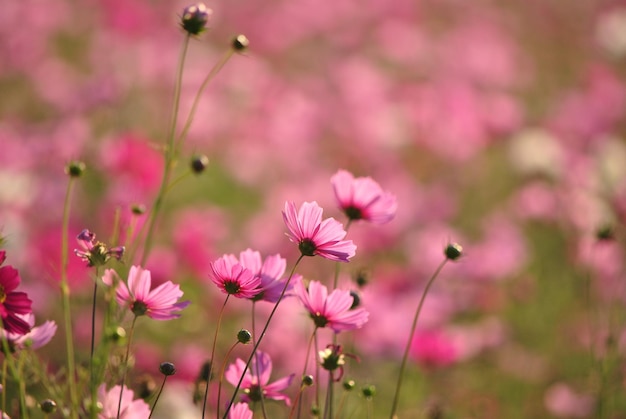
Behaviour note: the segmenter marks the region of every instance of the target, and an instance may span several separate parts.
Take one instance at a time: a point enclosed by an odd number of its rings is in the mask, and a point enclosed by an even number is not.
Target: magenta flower
[[[355,178],[350,172],[343,170],[339,170],[336,174],[331,177],[331,183],[333,187],[335,195],[340,207],[350,220],[364,220],[379,224],[388,222],[395,217],[397,209],[397,201],[395,196],[387,192],[383,191],[379,184],[369,177],[359,177]]]
[[[286,268],[286,260],[278,254],[269,256],[263,261],[259,252],[248,249],[240,253],[239,261],[242,266],[249,270],[255,275],[260,278],[260,285],[255,296],[251,300],[256,301],[261,300],[274,303],[277,302],[285,286],[285,280],[281,280]],[[292,280],[296,280],[301,277],[297,274],[293,276]],[[289,283],[286,293],[294,287]]]
[[[294,287],[294,291],[309,312],[314,322],[315,326],[320,328],[327,327],[331,328],[336,333],[356,329],[362,327],[368,320],[369,314],[365,309],[361,308],[351,309],[354,299],[348,290],[343,290],[335,289],[329,296],[327,287],[316,281],[309,282],[308,291],[302,280],[298,281]]]
[[[106,270],[102,279],[104,283],[110,286],[117,284],[116,293],[116,298],[119,304],[124,307],[128,307],[136,316],[146,315],[151,318],[157,320],[168,320],[180,317],[179,311],[190,305],[190,301],[177,302],[183,294],[179,286],[167,281],[151,291],[151,276],[149,271],[138,266],[132,266],[128,276],[128,285],[121,281],[114,270],[110,269]]]
[[[247,403],[237,403],[232,406],[229,412],[229,419],[253,419],[253,413],[250,409]]]
[[[96,240],[96,235],[87,229],[83,229],[76,238],[83,250],[75,249],[74,251],[77,256],[86,262],[88,267],[95,266],[102,266],[112,257],[120,260],[124,253],[125,249],[123,246],[114,247],[110,249],[103,243]]]
[[[212,272],[211,279],[224,293],[240,298],[252,298],[259,293],[260,289],[261,281],[260,277],[256,275],[250,270],[244,267],[234,255],[230,254],[226,254],[210,264]]]
[[[21,335],[28,333],[32,327],[27,322],[19,316],[32,313],[32,301],[28,298],[26,293],[14,291],[20,283],[21,279],[17,270],[8,264],[7,266],[0,266],[0,313],[3,328],[9,333]],[[6,260],[6,251],[0,251],[0,265]]]
[[[8,340],[10,348],[17,350],[22,350],[26,348],[37,349],[47,344],[55,334],[57,329],[57,324],[53,321],[47,321],[41,325],[34,327],[35,321],[35,316],[31,313],[18,316],[28,323],[31,329],[28,333],[24,334],[6,333],[6,339]],[[0,330],[0,337],[5,336],[4,330]]]
[[[347,235],[341,223],[332,218],[322,220],[322,208],[315,202],[305,202],[297,212],[294,202],[286,202],[283,214],[284,221],[289,231],[287,234],[291,241],[297,243],[302,255],[307,256],[318,255],[331,260],[346,262],[355,255],[356,247],[351,240],[342,240]]]
[[[272,370],[272,361],[268,354],[258,350],[253,358],[249,368],[247,369],[241,384],[243,391],[242,401],[247,402],[258,402],[262,398],[283,401],[289,406],[291,403],[289,398],[280,392],[287,388],[291,383],[295,375],[295,373],[268,384]],[[234,364],[230,364],[224,375],[225,379],[236,387],[242,375],[246,365],[245,361],[241,359],[237,359]]]
[[[103,383],[98,390],[98,400],[102,405],[102,409],[98,415],[98,419],[106,419],[117,418],[119,400],[120,398],[120,391],[122,391],[122,400],[119,419],[147,419],[150,415],[150,409],[148,405],[144,400],[140,399],[133,400],[134,396],[134,392],[125,386],[122,389],[118,384],[107,391]]]

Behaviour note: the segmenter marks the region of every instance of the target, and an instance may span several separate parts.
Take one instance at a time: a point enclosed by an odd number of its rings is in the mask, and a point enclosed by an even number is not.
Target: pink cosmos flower
[[[55,334],[57,329],[57,324],[53,321],[47,321],[41,325],[34,327],[35,321],[35,316],[31,313],[24,315],[20,315],[19,317],[26,321],[31,328],[30,332],[23,334],[7,333],[6,337],[11,348],[21,350],[26,348],[37,349],[47,344]],[[0,330],[0,337],[5,335],[4,330]]]
[[[103,383],[98,390],[98,400],[102,405],[102,409],[98,415],[98,419],[104,419],[117,418],[118,406],[120,395],[120,391],[122,391],[122,400],[119,419],[144,419],[150,417],[150,409],[148,405],[144,400],[140,399],[133,400],[134,396],[134,392],[125,386],[122,389],[118,384],[107,391]]]
[[[118,303],[122,306],[127,306],[136,316],[145,315],[156,320],[168,320],[180,317],[180,313],[176,313],[186,307],[191,303],[189,301],[177,302],[183,294],[179,286],[167,281],[151,291],[151,276],[149,271],[138,266],[132,266],[128,276],[128,285],[121,281],[114,270],[110,269],[106,270],[102,279],[105,284],[113,287],[117,282],[116,296]]]
[[[379,224],[387,223],[394,218],[397,210],[397,200],[395,196],[387,192],[383,191],[379,184],[369,177],[360,177],[354,178],[350,172],[343,170],[339,170],[336,174],[331,177],[331,183],[333,187],[335,195],[340,207],[350,220],[364,220]]]
[[[212,272],[211,279],[224,293],[240,298],[252,298],[260,292],[261,281],[260,277],[256,275],[250,270],[243,266],[235,256],[231,254],[227,254],[211,263],[211,268]]]
[[[289,406],[291,403],[289,398],[280,392],[288,387],[291,383],[295,375],[295,373],[268,384],[272,370],[272,361],[268,354],[258,350],[245,374],[241,384],[244,394],[241,401],[248,402],[255,402],[260,401],[262,397],[266,399],[280,400],[284,401]],[[226,371],[224,376],[226,380],[235,386],[238,384],[246,365],[245,361],[241,359],[237,359],[234,364],[231,364]]]
[[[331,260],[345,262],[355,255],[356,247],[351,240],[343,240],[346,234],[341,223],[332,218],[322,220],[322,208],[315,202],[306,202],[297,210],[294,202],[286,202],[283,214],[284,221],[289,231],[287,235],[293,243],[298,243],[299,249],[304,256],[311,256],[318,255]]]
[[[253,413],[249,408],[248,404],[244,403],[237,403],[232,406],[229,413],[229,419],[253,419]]]
[[[286,268],[286,260],[278,254],[267,257],[263,262],[259,252],[248,249],[240,253],[239,261],[241,265],[249,270],[258,277],[260,278],[260,286],[257,293],[252,299],[255,301],[277,302],[285,286],[285,280],[281,280]],[[296,274],[292,279],[297,281],[300,276]],[[286,292],[292,289],[293,285],[289,284]]]
[[[27,321],[21,318],[20,315],[26,315],[32,313],[32,301],[28,298],[26,293],[14,291],[20,283],[21,279],[17,270],[11,266],[0,266],[0,313],[2,320],[2,325],[7,332],[22,335],[28,333],[31,328]],[[6,260],[6,251],[0,251],[0,265]]]
[[[355,299],[348,290],[343,290],[335,289],[329,296],[327,287],[316,281],[309,282],[308,290],[303,281],[298,281],[294,287],[294,291],[309,312],[313,320],[316,327],[329,327],[336,333],[343,331],[353,330],[361,327],[368,321],[369,313],[363,308],[351,308]]]

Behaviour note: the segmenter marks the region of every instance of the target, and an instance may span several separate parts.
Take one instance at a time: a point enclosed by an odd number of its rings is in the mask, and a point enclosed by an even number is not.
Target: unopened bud
[[[164,362],[160,364],[159,369],[159,370],[163,375],[168,376],[174,375],[176,373],[176,369],[174,364],[170,362]]]
[[[376,387],[373,385],[369,385],[362,388],[362,392],[363,396],[369,399],[374,397],[376,394]]]
[[[65,173],[71,177],[80,177],[86,169],[86,167],[84,163],[80,161],[72,161],[67,164],[65,168]]]
[[[198,35],[206,29],[206,25],[213,10],[207,8],[203,3],[196,3],[198,4],[191,5],[185,8],[181,20],[181,25],[185,31],[192,35]]]
[[[314,382],[314,379],[312,375],[305,375],[302,379],[302,385],[307,386],[312,386]]]
[[[240,34],[233,38],[232,44],[232,48],[236,51],[238,52],[242,52],[247,49],[249,45],[249,41],[247,37],[242,34]]]
[[[57,406],[56,402],[50,399],[46,399],[41,402],[40,405],[42,412],[47,413],[53,413],[57,410]]]
[[[238,332],[237,337],[238,342],[242,343],[243,344],[247,344],[251,341],[252,337],[251,333],[247,330],[243,329]]]
[[[355,387],[356,386],[356,382],[353,380],[346,380],[343,382],[343,386],[344,390],[348,391],[352,391]]]
[[[444,253],[447,259],[453,261],[461,257],[462,255],[463,250],[462,246],[456,243],[451,243],[446,246]]]

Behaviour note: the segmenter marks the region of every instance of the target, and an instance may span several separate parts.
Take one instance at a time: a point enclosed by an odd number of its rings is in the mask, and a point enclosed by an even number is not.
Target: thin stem
[[[317,408],[319,409],[321,405],[320,400],[320,362],[318,362],[319,346],[318,344],[317,327],[314,332],[314,344],[315,374],[315,397]]]
[[[78,418],[79,403],[75,371],[76,370],[72,329],[72,321],[70,305],[70,291],[68,283],[67,269],[68,265],[68,244],[70,205],[71,197],[74,186],[74,177],[70,176],[64,202],[62,229],[61,256],[61,277],[60,286],[62,294],[62,308],[64,315],[64,321],[66,341],[66,351],[68,374],[67,378],[69,389],[71,405],[70,414],[72,418]]]
[[[236,341],[231,347],[228,351],[227,353],[220,369],[219,380],[218,390],[217,403],[217,410],[216,417],[219,418],[220,405],[222,385],[226,366],[228,358],[229,359],[232,352],[239,342],[240,341]]]
[[[163,175],[159,191],[156,198],[147,222],[147,231],[140,265],[144,266],[151,250],[154,232],[157,219],[162,207],[169,183],[175,157],[176,153],[175,147],[176,131],[180,101],[181,90],[183,71],[185,59],[189,43],[190,36],[188,33],[184,39],[183,45],[178,63],[175,86],[172,112],[167,143],[164,155],[165,164],[164,165]]]
[[[210,81],[215,77],[228,61],[233,56],[235,52],[234,48],[230,48],[213,67],[206,76],[197,92],[183,129],[178,139],[178,145],[180,145],[185,139],[194,117],[201,96]]]
[[[123,392],[127,375],[128,369],[128,363],[130,352],[130,348],[136,322],[138,316],[135,315],[132,322],[130,331],[129,333],[128,342],[124,359],[122,366],[123,370],[122,377],[120,384],[120,393],[119,397],[117,415],[117,419],[120,419],[122,401],[123,397]]]
[[[307,346],[307,350],[302,374],[302,379],[306,375],[307,365],[308,367],[308,362],[310,358],[311,347],[313,346],[313,341],[316,335],[317,327],[318,326],[316,326],[310,338]],[[298,417],[302,416],[301,415],[301,404],[298,404]],[[294,402],[294,410],[296,406]]]
[[[339,419],[341,413],[343,409],[345,402],[347,398],[348,393],[349,392],[344,390],[340,399],[337,411],[335,417],[337,419]]]
[[[331,371],[329,371],[328,383],[328,387],[326,397],[324,413],[324,419],[331,418],[332,418],[332,413],[333,393],[334,381],[333,376]]]
[[[403,376],[405,370],[409,352],[416,328],[417,322],[426,296],[431,286],[449,259],[445,258],[437,268],[429,280],[423,292],[416,311],[413,321],[408,340],[404,353],[396,386],[395,393],[390,418],[395,419],[398,405],[399,397]],[[370,413],[368,409],[368,418]]]
[[[219,315],[212,347],[209,367],[207,377],[207,383],[204,396],[202,414],[202,418],[205,419],[206,408],[209,390],[209,383],[211,378],[211,374],[215,359],[215,353],[217,340],[225,307],[230,296],[230,294],[227,294],[223,305],[220,311]]]
[[[301,384],[301,385],[297,394],[294,400],[294,403],[292,407],[289,415],[289,419],[292,419],[296,409],[296,406],[300,407],[300,402],[301,396],[306,386],[305,384]]]
[[[99,266],[95,266],[95,276],[93,293],[92,304],[91,332],[90,361],[90,392],[91,396],[90,411],[90,418],[95,419],[97,414],[97,405],[96,401],[97,395],[96,375],[94,369],[95,332],[95,328],[96,308],[99,272]]]
[[[148,417],[148,419],[150,419],[151,418],[154,411],[157,403],[163,390],[166,380],[168,376],[166,375],[164,375],[164,377],[158,392],[155,399],[154,403],[151,409],[150,410],[150,414]]]
[[[226,419],[236,397],[238,391],[241,386],[243,380],[246,372],[256,351],[262,340],[277,309],[285,294],[290,282],[293,277],[296,268],[304,256],[300,254],[294,265],[277,301],[272,310],[256,343],[248,360],[233,394],[223,417],[223,419]]]
[[[251,321],[252,327],[252,342],[254,346],[256,344],[255,329],[255,313],[256,301],[252,301],[252,317]],[[267,414],[264,401],[264,395],[262,390],[261,395],[260,401],[263,418],[267,419]],[[260,377],[260,367],[258,359],[258,355],[259,354],[255,353],[255,362],[256,370],[255,372],[257,377]],[[218,417],[219,419],[219,414]]]

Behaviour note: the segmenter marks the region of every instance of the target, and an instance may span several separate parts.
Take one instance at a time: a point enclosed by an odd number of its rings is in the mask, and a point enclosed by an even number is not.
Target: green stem
[[[300,255],[294,265],[277,301],[273,308],[255,345],[250,355],[237,385],[234,391],[230,401],[223,417],[223,419],[227,418],[231,407],[233,404],[246,372],[262,340],[277,309],[284,296],[294,274],[297,266],[304,256]]]
[[[223,305],[220,311],[219,315],[212,347],[209,367],[207,377],[207,384],[205,390],[203,405],[202,414],[202,419],[205,419],[206,408],[209,390],[209,385],[211,377],[211,373],[215,362],[215,355],[217,340],[223,316],[224,311],[228,300],[231,294],[227,294]]]
[[[178,147],[185,139],[194,117],[201,96],[208,84],[219,72],[233,55],[235,51],[233,48],[230,48],[213,67],[206,76],[197,92],[183,129],[179,138],[178,139]]]
[[[227,353],[220,369],[219,380],[218,390],[217,403],[217,408],[216,417],[219,418],[219,413],[221,401],[221,393],[224,375],[227,362],[235,347],[238,345],[239,341],[236,341],[229,349]],[[207,386],[208,388],[208,381]]]
[[[255,321],[255,313],[256,301],[252,301],[252,317],[251,321],[252,327],[252,338],[253,348],[256,343],[256,339],[255,332],[256,334]],[[264,419],[267,419],[267,414],[264,401],[265,397],[264,396],[263,391],[261,391],[261,396],[260,401],[262,414]],[[256,370],[255,372],[257,377],[260,377],[260,367],[257,354],[255,354],[255,360]],[[219,414],[218,417],[219,419]]]
[[[123,371],[122,372],[122,378],[120,382],[120,393],[119,397],[117,415],[117,419],[120,419],[122,401],[123,397],[124,388],[128,370],[128,363],[130,352],[130,348],[132,339],[134,332],[136,321],[138,317],[135,315],[132,322],[131,327],[129,334],[127,346],[125,355],[124,360],[122,366]]]
[[[151,409],[150,410],[150,414],[148,417],[148,419],[150,419],[151,418],[154,411],[157,403],[159,399],[163,389],[167,378],[167,375],[164,375],[164,377],[156,397],[153,405]]]
[[[61,259],[61,280],[60,285],[62,296],[62,306],[64,317],[64,321],[66,341],[66,351],[68,374],[67,380],[69,388],[71,405],[70,414],[72,418],[78,418],[79,405],[76,378],[76,371],[72,329],[72,321],[70,303],[70,291],[68,283],[67,269],[68,265],[68,242],[70,206],[71,197],[74,185],[74,178],[70,177],[64,201],[62,228]]]
[[[417,322],[426,296],[432,284],[449,259],[445,258],[439,265],[429,280],[423,292],[416,311],[413,321],[407,344],[404,353],[396,386],[390,418],[395,419],[398,405],[399,397],[403,376],[405,370],[409,352],[416,328]],[[368,417],[370,416],[368,409]]]
[[[188,33],[184,39],[183,45],[177,68],[173,106],[167,143],[164,155],[165,164],[161,184],[151,212],[147,221],[147,232],[144,244],[143,254],[139,265],[144,266],[152,248],[153,236],[157,219],[162,207],[168,187],[176,155],[175,145],[176,131],[180,101],[182,78],[185,59],[189,43],[190,36]]]
[[[96,308],[98,284],[99,272],[99,266],[95,266],[95,276],[92,303],[91,333],[90,368],[90,392],[91,396],[90,411],[90,418],[95,419],[97,415],[97,383],[94,365],[95,335],[95,328]]]

